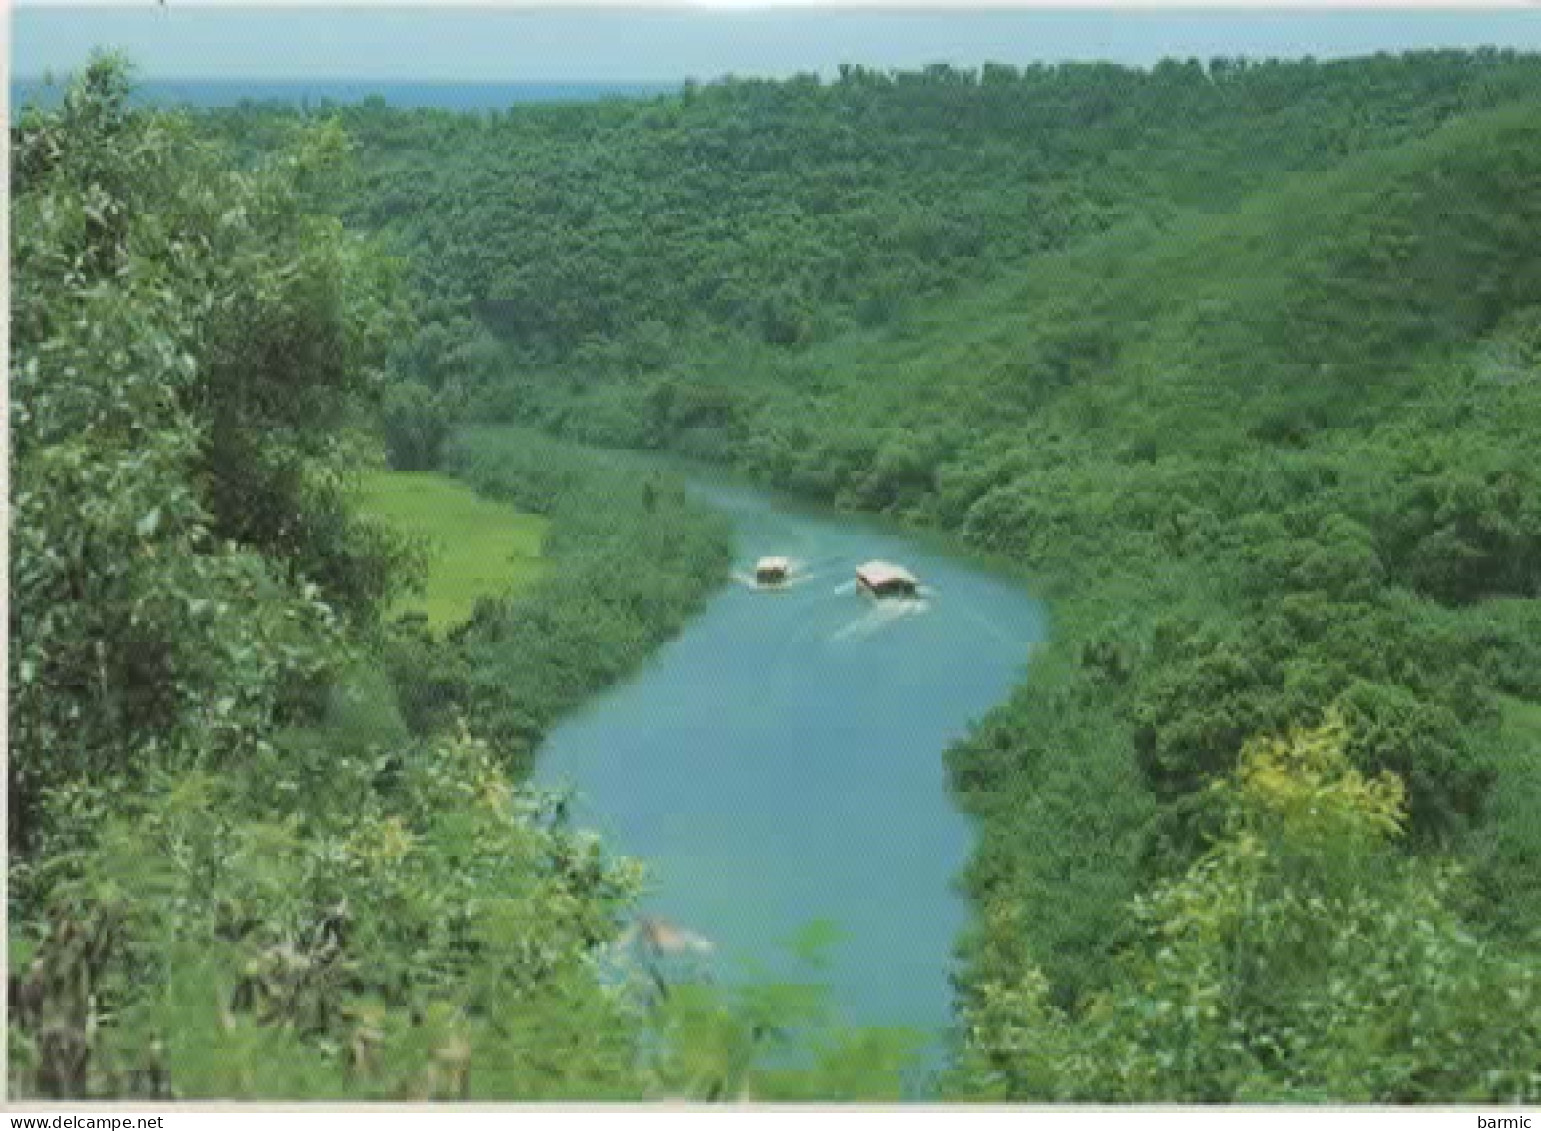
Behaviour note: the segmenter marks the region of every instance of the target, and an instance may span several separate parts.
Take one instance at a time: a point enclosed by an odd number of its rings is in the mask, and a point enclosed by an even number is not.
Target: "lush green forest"
[[[1423,137],[1449,119],[1523,100],[1541,85],[1541,62],[1508,52],[1450,52],[1322,64],[1247,60],[1169,61],[1149,70],[1092,64],[889,73],[850,65],[835,82],[734,80],[687,86],[682,96],[591,105],[523,106],[486,114],[393,110],[381,100],[316,112],[340,120],[359,148],[360,174],[346,214],[364,229],[389,231],[411,254],[414,276],[430,298],[462,303],[515,349],[523,366],[569,368],[575,381],[657,369],[686,352],[681,340],[722,335],[788,347],[894,321],[1034,256],[1139,218],[1160,224],[1190,211],[1223,212],[1292,173],[1328,170],[1350,157]],[[262,152],[293,124],[276,106],[215,112],[214,123],[244,153]],[[444,380],[442,332],[422,341],[420,360],[433,383]],[[464,382],[476,371],[475,352],[449,368]]]
[[[512,458],[467,447],[465,475],[550,521],[540,579],[475,607],[470,620],[446,633],[383,612],[422,579],[423,549],[358,512],[357,491],[389,445],[388,347],[412,326],[397,262],[327,214],[344,136],[335,128],[307,129],[242,172],[184,116],[128,108],[124,67],[103,59],[80,76],[57,111],[26,110],[13,128],[12,496],[9,930],[11,1095],[51,1097],[461,1099],[737,1096],[753,1071],[756,1095],[884,1094],[896,1054],[833,1025],[816,994],[774,986],[657,994],[656,954],[622,949],[646,872],[568,821],[565,801],[521,785],[532,749],[559,712],[621,675],[676,629],[726,573],[726,531],[671,481],[606,474],[563,447],[531,438]],[[830,1050],[793,1070],[762,1065],[791,1031]],[[592,583],[639,542],[654,552],[618,586]]]
[[[490,114],[252,105],[185,118],[123,110],[117,71],[96,68],[55,114],[28,112],[13,130],[12,970],[12,1074],[24,1090],[75,1093],[604,1096],[739,1089],[770,1004],[675,997],[668,1057],[638,1060],[638,1033],[659,1016],[596,982],[586,956],[619,935],[637,875],[562,822],[557,800],[503,807],[554,720],[682,625],[727,570],[727,529],[669,481],[608,473],[565,441],[680,450],[841,508],[884,513],[1008,560],[1052,605],[1053,637],[1016,693],[946,755],[957,800],[979,818],[947,1095],[965,1100],[1529,1102],[1541,1092],[1541,397],[1541,58],[1487,50],[1317,62],[1216,61],[892,74],[846,67],[836,82],[723,80],[650,101],[523,107]],[[381,614],[412,574],[414,551],[349,511],[347,484],[382,445],[396,468],[438,467],[551,523],[542,578],[445,635]],[[852,1036],[812,1076],[757,1074],[756,1095],[876,1095],[893,1050]]]

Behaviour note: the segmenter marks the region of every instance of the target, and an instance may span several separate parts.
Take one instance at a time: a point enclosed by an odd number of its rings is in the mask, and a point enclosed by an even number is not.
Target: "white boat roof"
[[[789,558],[782,556],[767,556],[759,559],[757,565],[757,569],[778,569],[784,571],[790,569],[790,562]]]
[[[857,576],[870,585],[879,586],[894,582],[899,582],[913,585],[917,583],[915,576],[903,567],[887,562],[874,560],[857,567]]]

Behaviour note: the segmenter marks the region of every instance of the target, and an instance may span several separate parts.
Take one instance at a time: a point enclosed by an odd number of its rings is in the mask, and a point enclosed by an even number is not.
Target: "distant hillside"
[[[859,421],[874,433],[910,433],[922,421],[996,431],[1011,425],[1117,435],[1141,459],[1207,444],[1302,443],[1316,430],[1368,425],[1420,396],[1420,360],[1459,350],[1488,333],[1507,313],[1541,302],[1541,191],[1541,106],[1541,101],[1452,122],[1427,139],[1357,158],[1326,174],[1294,176],[1223,215],[1190,216],[1166,226],[1130,225],[1019,269],[982,292],[931,308],[900,331],[849,338],[787,362],[786,388],[828,387],[801,414],[810,424]],[[775,401],[779,422],[798,408]],[[818,457],[794,442],[787,456]],[[703,382],[732,383],[703,368]],[[749,423],[741,437],[765,435]]]
[[[926,307],[893,327],[853,332],[803,351],[786,352],[726,339],[680,353],[656,370],[610,383],[595,372],[574,388],[516,378],[518,411],[551,427],[599,442],[679,446],[738,462],[810,493],[878,509],[959,508],[960,500],[937,498],[935,464],[956,458],[973,465],[1006,434],[1020,432],[1033,449],[1081,434],[1096,434],[1129,460],[1257,444],[1299,446],[1317,432],[1378,423],[1423,396],[1424,365],[1465,349],[1516,310],[1541,302],[1541,267],[1532,252],[1541,236],[1541,103],[1541,98],[1451,122],[1428,137],[1352,159],[1325,173],[1287,176],[1224,213],[1190,213],[1164,224],[1136,221],[1000,273],[993,283]]]
[[[376,100],[397,108],[434,108],[458,111],[500,111],[517,104],[589,102],[613,98],[639,98],[674,92],[678,83],[573,82],[557,83],[426,82],[359,79],[257,79],[171,78],[143,81],[132,91],[131,103],[144,106],[204,108],[238,107],[244,103],[310,111]],[[55,108],[64,96],[65,84],[38,76],[12,78],[9,90],[13,107],[31,103]]]
[[[1489,51],[1420,53],[1327,63],[1224,60],[1163,63],[1149,70],[1093,64],[887,73],[848,66],[835,82],[724,80],[645,101],[521,107],[487,116],[395,109],[378,102],[340,110],[360,156],[362,192],[349,203],[356,224],[390,233],[428,295],[470,302],[525,363],[570,364],[591,375],[653,369],[702,334],[731,334],[792,349],[857,328],[885,325],[930,299],[979,283],[1028,258],[1141,217],[1166,221],[1185,209],[1225,210],[1289,172],[1326,170],[1352,156],[1422,137],[1455,116],[1534,97],[1541,91],[1541,57]],[[213,114],[220,130],[246,144],[276,128],[272,107]]]

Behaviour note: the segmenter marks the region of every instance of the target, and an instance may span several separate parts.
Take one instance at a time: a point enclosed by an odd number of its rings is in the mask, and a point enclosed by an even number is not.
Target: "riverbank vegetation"
[[[471,432],[457,439],[446,456],[446,467],[482,494],[549,518],[545,574],[525,592],[478,603],[469,621],[442,641],[410,622],[397,627],[384,653],[410,727],[433,734],[461,716],[498,748],[518,775],[528,772],[538,742],[558,717],[588,696],[633,671],[658,642],[673,635],[727,573],[730,545],[727,524],[687,496],[681,483],[658,474],[640,477],[596,466],[582,453],[534,434]]]
[[[636,1020],[591,974],[595,951],[615,938],[637,878],[534,797],[507,807],[546,727],[681,625],[726,568],[726,531],[666,479],[608,472],[537,435],[695,453],[818,500],[940,530],[1013,563],[1053,601],[1054,634],[1019,691],[946,755],[959,802],[980,818],[981,842],[964,881],[977,914],[961,949],[952,1096],[1030,1100],[1535,1101],[1541,907],[1534,808],[1541,763],[1541,273],[1541,60],[1482,50],[1353,60],[1004,68],[710,83],[657,99],[464,115],[364,104],[323,113],[253,105],[186,119],[123,111],[111,69],[97,69],[57,113],[28,112],[14,132],[12,887],[12,1074],[27,1092],[591,1096],[666,1092],[675,1078],[630,1056]],[[481,602],[454,632],[383,620],[411,554],[347,507],[348,426],[382,430],[397,468],[442,467],[486,494],[549,520],[545,574],[519,595]],[[846,1067],[890,1063],[855,1041],[835,1048]],[[326,172],[346,141],[359,162],[351,184]],[[258,1072],[267,1048],[327,1050]],[[680,1030],[723,1032],[710,1005]],[[730,1039],[699,1056],[736,1066]],[[738,1012],[734,1040],[768,1028]]]

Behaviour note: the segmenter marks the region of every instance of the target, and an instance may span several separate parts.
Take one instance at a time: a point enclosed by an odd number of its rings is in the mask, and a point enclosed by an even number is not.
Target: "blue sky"
[[[831,72],[842,60],[881,67],[912,67],[939,60],[960,64],[1094,58],[1145,65],[1165,56],[1208,58],[1217,55],[1327,58],[1424,47],[1494,45],[1541,51],[1541,7],[1480,10],[1030,10],[1005,11],[811,10],[805,8],[525,9],[423,6],[386,8],[190,5],[173,0],[96,7],[22,4],[13,10],[11,75],[23,78],[73,69],[99,44],[126,49],[144,78],[347,78],[438,81],[678,80],[732,74],[780,76],[800,71]]]

